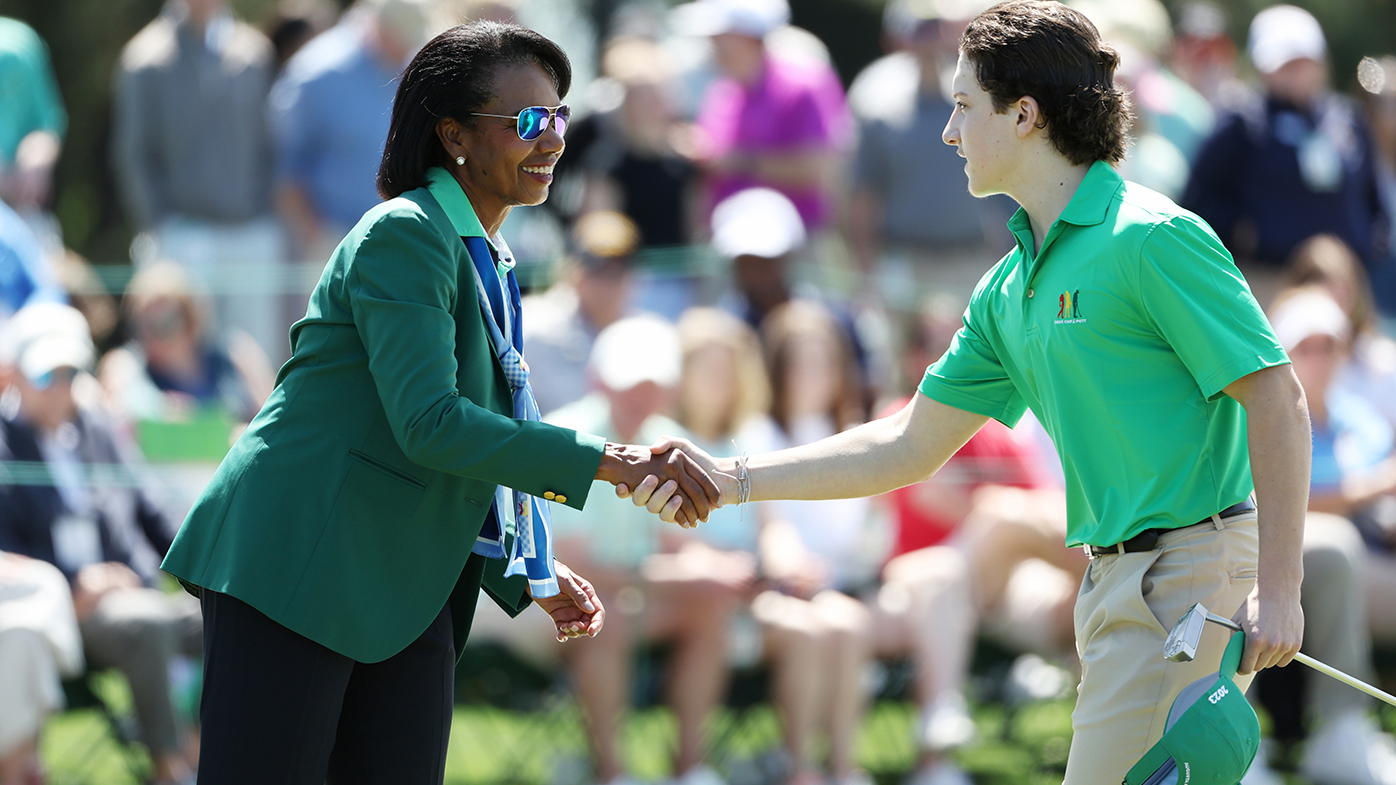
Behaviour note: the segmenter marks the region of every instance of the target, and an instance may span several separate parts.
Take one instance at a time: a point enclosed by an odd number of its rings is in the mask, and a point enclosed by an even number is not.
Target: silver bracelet
[[[739,496],[738,505],[744,505],[750,500],[751,488],[750,477],[748,467],[748,457],[744,450],[739,455],[737,466],[737,479],[739,486]]]
[[[744,506],[750,499],[751,483],[747,463],[748,457],[744,450],[739,452],[736,466],[737,476],[721,472],[714,473],[735,480],[738,484],[738,493],[737,506]],[[733,446],[737,446],[734,439]],[[744,520],[744,508],[742,516]]]

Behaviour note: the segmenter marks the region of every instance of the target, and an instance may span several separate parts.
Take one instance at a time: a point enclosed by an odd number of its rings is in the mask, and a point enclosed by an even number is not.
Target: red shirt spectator
[[[936,503],[940,497],[930,498],[922,491],[927,483],[957,482],[964,486],[956,490],[967,496],[983,485],[1006,485],[1024,488],[1039,488],[1049,484],[1048,479],[1036,462],[1031,449],[1020,441],[1009,428],[991,418],[947,463],[932,480],[893,491],[885,496],[897,525],[896,541],[889,558],[943,543],[961,523],[961,519],[951,514],[950,506]],[[911,398],[907,397],[893,402],[878,415],[888,416],[904,407]]]

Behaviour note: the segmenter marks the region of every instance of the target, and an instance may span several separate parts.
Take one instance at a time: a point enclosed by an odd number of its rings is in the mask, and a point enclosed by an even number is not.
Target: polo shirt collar
[[[444,167],[431,167],[427,173],[427,190],[443,209],[457,234],[462,237],[482,237],[490,246],[499,264],[506,269],[513,266],[513,259],[501,237],[491,238],[487,236],[469,200],[457,180]]]
[[[1103,223],[1116,193],[1123,182],[1122,177],[1111,165],[1104,161],[1098,160],[1092,165],[1058,220],[1081,226],[1097,225]]]
[[[1122,177],[1111,165],[1104,161],[1099,160],[1094,162],[1056,222],[1048,231],[1049,237],[1055,234],[1051,229],[1063,222],[1080,226],[1098,225],[1104,222],[1116,194],[1123,183]],[[1020,206],[1008,222],[1008,227],[1026,253],[1032,257],[1033,239],[1030,219],[1026,211]],[[1044,241],[1043,250],[1048,245]]]

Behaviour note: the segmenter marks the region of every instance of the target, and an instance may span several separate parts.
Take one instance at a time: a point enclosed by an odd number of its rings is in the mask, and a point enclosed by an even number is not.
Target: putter
[[[1189,609],[1170,632],[1164,647],[1164,658],[1174,662],[1188,662],[1194,658],[1205,624],[1209,621],[1239,632],[1242,628],[1231,620],[1209,612],[1200,602]],[[1295,654],[1294,659],[1328,676],[1377,698],[1396,707],[1396,697],[1300,652]]]

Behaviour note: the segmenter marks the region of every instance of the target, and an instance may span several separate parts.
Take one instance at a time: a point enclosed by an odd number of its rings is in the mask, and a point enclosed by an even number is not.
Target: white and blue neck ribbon
[[[473,552],[489,558],[508,558],[504,576],[526,575],[532,597],[552,596],[560,592],[554,567],[547,501],[503,486],[498,486],[493,504],[474,545]],[[489,243],[483,236],[465,236],[464,241],[472,263],[478,297],[498,360],[513,394],[514,419],[538,421],[541,417],[529,382],[529,369],[523,358],[520,292],[514,272],[510,268],[502,282]],[[514,524],[514,537],[511,550],[505,554],[510,519]],[[497,237],[495,243],[506,262],[512,260],[507,248]]]

